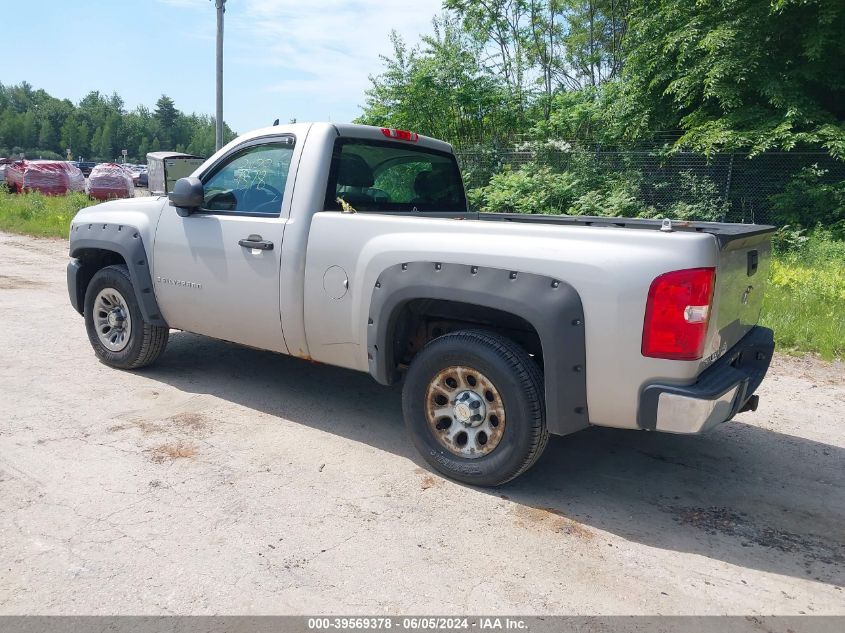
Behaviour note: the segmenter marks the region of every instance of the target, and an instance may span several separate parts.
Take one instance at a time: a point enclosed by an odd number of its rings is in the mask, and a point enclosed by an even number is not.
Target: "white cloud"
[[[227,0],[224,48],[227,77],[243,75],[252,79],[254,96],[266,95],[267,99],[286,104],[291,115],[303,120],[352,120],[365,100],[365,92],[370,86],[369,75],[381,72],[383,66],[379,56],[392,53],[389,33],[394,29],[412,46],[421,34],[431,32],[431,19],[441,11],[442,0]],[[197,14],[195,38],[205,40],[213,35],[213,0],[157,0],[175,8],[192,10]],[[247,123],[237,114],[234,123],[246,127],[253,125],[256,116],[265,116],[266,108],[253,107]],[[245,96],[228,93],[227,100],[239,112],[250,107],[238,101]]]
[[[313,0],[302,2],[287,0],[244,0],[244,9],[231,19],[231,26],[237,36],[234,40],[238,58],[249,57],[272,68],[265,92],[295,92],[302,96],[308,96],[323,103],[330,102],[363,103],[364,91],[370,86],[368,75],[380,72],[382,65],[378,55],[391,53],[389,35],[392,28],[410,43],[415,43],[420,34],[431,31],[431,20],[440,10],[441,0]]]

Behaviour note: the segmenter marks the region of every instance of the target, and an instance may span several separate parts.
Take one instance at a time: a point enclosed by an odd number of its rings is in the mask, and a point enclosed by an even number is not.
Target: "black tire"
[[[89,340],[98,358],[107,365],[122,369],[136,369],[152,364],[163,352],[169,339],[169,327],[150,324],[143,319],[128,270],[125,265],[112,265],[99,270],[92,278],[86,290],[84,305],[84,313],[86,328]],[[101,340],[97,332],[94,303],[99,293],[105,289],[113,289],[119,292],[128,308],[132,326],[125,347],[118,351],[109,350]]]
[[[546,427],[542,374],[533,359],[517,344],[503,336],[480,330],[463,330],[441,336],[427,344],[414,358],[407,373],[403,389],[403,410],[406,426],[415,446],[430,465],[448,477],[468,484],[482,486],[498,486],[514,479],[530,468],[538,459],[546,447],[549,435]],[[447,448],[436,435],[428,416],[429,386],[448,368],[458,366],[475,370],[491,383],[500,395],[505,416],[504,430],[491,452],[482,456],[464,457]]]

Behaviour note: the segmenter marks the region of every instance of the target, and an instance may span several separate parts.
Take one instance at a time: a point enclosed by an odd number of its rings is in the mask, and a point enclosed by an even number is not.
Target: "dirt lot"
[[[760,409],[699,438],[596,429],[553,441],[539,464],[518,482],[493,492],[450,483],[425,469],[403,434],[398,390],[380,387],[367,376],[175,332],[159,366],[138,372],[116,372],[95,361],[80,318],[69,305],[65,288],[66,242],[0,235],[0,613],[358,613],[845,614],[845,366],[779,356],[762,388]]]

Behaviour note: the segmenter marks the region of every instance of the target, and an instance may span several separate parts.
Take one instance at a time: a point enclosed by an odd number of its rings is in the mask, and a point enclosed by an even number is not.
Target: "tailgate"
[[[759,321],[764,293],[768,283],[771,253],[771,239],[772,231],[747,237],[720,242],[720,251],[716,273],[713,307],[715,319],[715,330],[713,342],[710,348],[711,355],[707,359],[710,363],[735,345]]]

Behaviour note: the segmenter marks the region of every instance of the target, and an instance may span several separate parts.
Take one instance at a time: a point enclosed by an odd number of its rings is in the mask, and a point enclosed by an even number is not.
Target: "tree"
[[[12,86],[8,88],[8,95],[9,105],[12,110],[18,113],[23,113],[30,109],[33,104],[33,92],[32,87],[28,82],[24,81],[16,86]]]
[[[800,146],[823,146],[836,156],[845,159],[845,5],[841,0],[775,0],[771,2],[740,0],[642,0],[632,14],[627,43],[629,51],[623,75],[623,97],[617,106],[615,120],[624,123],[628,137],[645,137],[653,130],[681,129],[684,133],[677,143],[709,152],[743,147],[758,153],[772,148],[791,149]]]
[[[174,128],[179,114],[176,108],[173,100],[165,95],[162,95],[156,103],[155,118],[160,126],[162,138],[166,144],[170,144],[173,140]]]
[[[79,155],[87,155],[90,148],[90,138],[88,125],[80,121],[75,127],[73,137],[73,142],[66,147],[74,148],[74,150]]]
[[[27,110],[23,115],[20,122],[21,126],[19,138],[21,146],[28,148],[34,148],[37,142],[38,134],[38,126],[35,115],[34,110]]]
[[[96,151],[102,159],[110,161],[114,159],[115,153],[114,149],[115,123],[113,119],[109,118],[106,122],[102,129],[100,137],[96,146],[97,147]]]
[[[410,49],[396,33],[392,33],[393,56],[381,56],[385,67],[382,74],[370,77],[373,85],[367,92],[367,104],[357,122],[398,127],[449,140],[460,146],[474,145],[495,139],[505,140],[518,128],[520,120],[519,106],[502,80],[485,72],[481,64],[482,45],[462,31],[458,21],[447,15],[433,20],[433,35],[424,37],[420,47]]]
[[[594,88],[618,76],[622,69],[624,59],[622,41],[627,29],[631,3],[627,0],[570,0],[560,4],[565,17],[567,26],[561,37],[561,44],[563,51],[563,62],[558,71],[567,87],[577,89],[588,87]]]
[[[525,30],[529,12],[527,0],[444,0],[444,6],[455,12],[467,32],[486,47],[488,54],[488,69],[497,74],[502,78],[515,96],[520,110],[525,106],[525,91],[529,57],[525,49]]]
[[[12,147],[16,145],[20,145],[20,132],[21,126],[20,122],[21,116],[10,108],[3,111],[0,121],[0,137],[3,143],[8,147]]]
[[[102,135],[102,128],[97,127],[91,137],[90,142],[91,151],[93,158],[98,159],[104,158],[100,153],[100,146]]]
[[[482,65],[487,71],[502,78],[522,112],[536,104],[537,91],[533,86],[540,86],[539,96],[544,118],[550,118],[552,97],[560,91],[594,88],[618,76],[623,64],[623,40],[630,11],[629,0],[445,0],[444,5],[458,17],[464,30],[483,46],[485,54]]]
[[[539,67],[542,82],[544,117],[547,121],[550,115],[551,100],[556,88],[556,75],[560,66],[560,39],[562,28],[558,14],[561,10],[561,2],[557,0],[550,0],[546,2],[531,0],[528,7],[529,15],[529,27],[527,33],[527,53],[530,61]]]
[[[41,129],[38,134],[38,147],[45,149],[53,149],[56,145],[56,132],[52,122],[48,119],[44,119],[41,123]]]
[[[60,144],[66,148],[71,148],[72,152],[76,153],[78,148],[75,145],[76,122],[74,117],[72,116],[67,118],[60,130]]]

